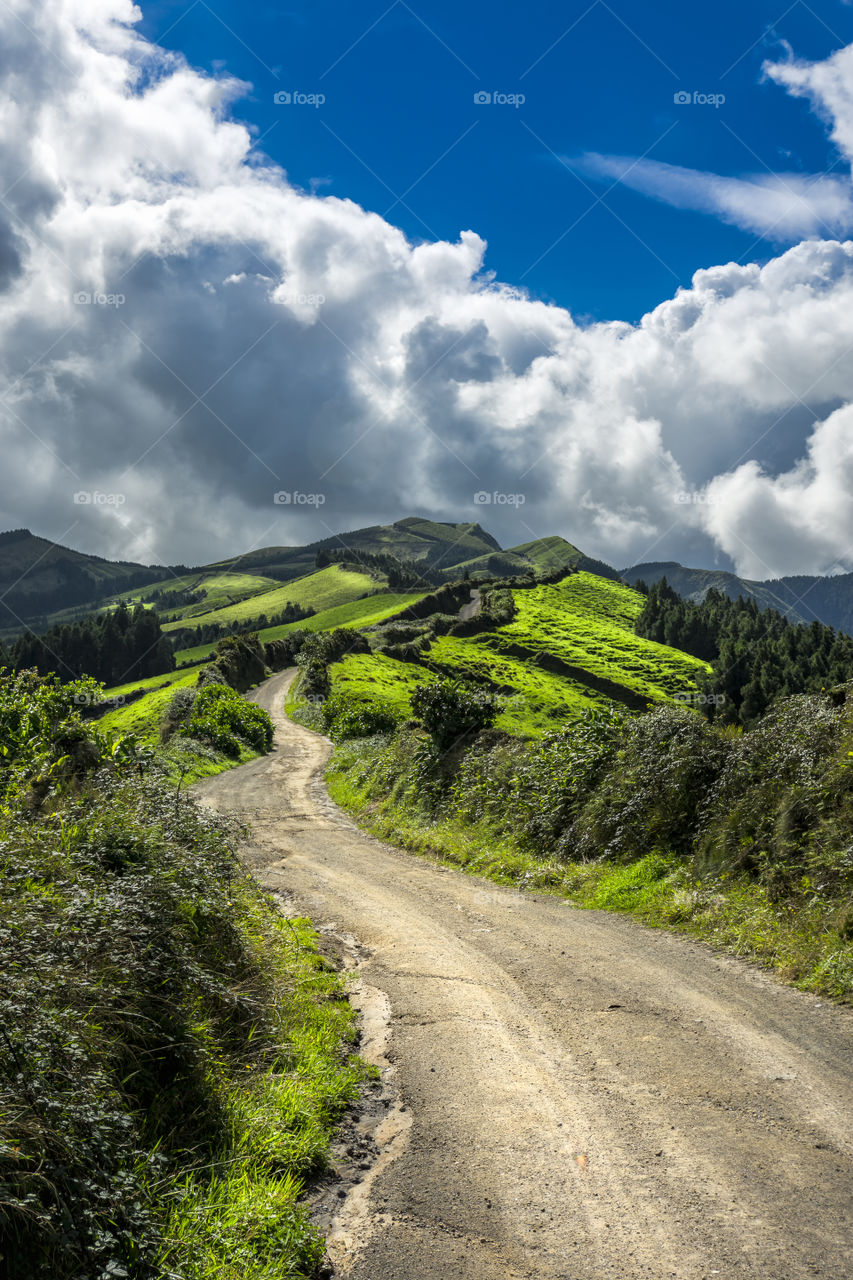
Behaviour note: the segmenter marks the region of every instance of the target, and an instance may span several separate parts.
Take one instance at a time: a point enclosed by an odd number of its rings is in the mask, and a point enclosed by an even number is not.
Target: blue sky
[[[142,32],[205,70],[237,76],[253,86],[235,114],[256,128],[260,145],[301,188],[348,198],[384,216],[415,240],[456,239],[460,230],[474,229],[489,242],[486,266],[498,279],[569,308],[577,318],[636,320],[704,266],[727,261],[763,261],[800,238],[779,228],[770,236],[728,225],[708,213],[674,208],[572,163],[587,152],[628,158],[618,174],[636,157],[725,175],[824,172],[839,159],[822,126],[806,104],[762,76],[762,63],[786,58],[786,42],[800,58],[818,62],[853,39],[853,8],[844,3],[720,3],[705,10],[671,0],[646,6],[580,1],[566,5],[530,0],[526,4],[361,2],[256,3],[160,0],[143,4]],[[274,94],[281,90],[326,96],[322,106],[274,104]],[[476,92],[524,95],[523,105],[474,103]],[[673,102],[676,92],[725,97],[718,105]]]

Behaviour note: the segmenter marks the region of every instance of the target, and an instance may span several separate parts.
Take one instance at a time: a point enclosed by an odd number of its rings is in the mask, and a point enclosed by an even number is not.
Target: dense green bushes
[[[0,1269],[11,1280],[146,1280],[167,1275],[178,1280],[292,1279],[313,1273],[323,1250],[298,1200],[303,1181],[326,1160],[331,1122],[357,1088],[362,1069],[347,1055],[354,1021],[339,981],[318,956],[305,922],[284,920],[231,854],[236,831],[177,792],[128,742],[116,748],[79,718],[76,699],[91,687],[0,675],[0,872],[4,883],[0,916]],[[224,686],[210,685],[195,698],[221,699]]]
[[[783,700],[750,730],[709,722],[693,710],[670,704],[632,718],[615,709],[593,712],[537,741],[519,740],[489,729],[456,737],[447,729],[440,753],[432,736],[431,705],[444,706],[440,684],[413,695],[423,728],[409,723],[393,734],[338,748],[331,769],[333,795],[359,812],[366,805],[380,834],[408,840],[417,848],[477,847],[471,866],[532,884],[570,884],[583,867],[603,878],[589,905],[609,905],[610,892],[619,910],[634,900],[668,922],[712,918],[714,936],[763,956],[782,948],[788,970],[806,973],[817,989],[846,993],[853,978],[853,687]]]

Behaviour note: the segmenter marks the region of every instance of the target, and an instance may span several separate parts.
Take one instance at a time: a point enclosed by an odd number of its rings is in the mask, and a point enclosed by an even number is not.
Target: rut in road
[[[364,834],[331,803],[320,782],[330,745],[284,716],[283,697],[292,673],[282,673],[253,694],[276,722],[274,753],[196,786],[207,803],[240,811],[254,826],[246,860],[264,885],[291,898],[299,912],[358,941],[359,975],[368,993],[373,1038],[382,1041],[401,1104],[386,1123],[384,1156],[345,1200],[330,1237],[330,1251],[340,1280],[640,1280],[745,1280],[798,1280],[816,1276],[837,1280],[852,1273],[851,1224],[853,1019],[849,1012],[785,987],[770,977],[698,944],[604,913],[578,910],[555,898],[515,893],[394,849]]]

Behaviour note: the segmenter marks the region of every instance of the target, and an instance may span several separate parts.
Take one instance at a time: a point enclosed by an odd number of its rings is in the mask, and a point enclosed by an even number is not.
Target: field
[[[355,572],[333,565],[319,571],[253,596],[235,604],[197,614],[164,626],[166,632],[187,626],[197,627],[209,623],[227,624],[248,622],[263,614],[270,616],[280,613],[288,603],[314,608],[318,612],[351,602],[371,591],[381,591],[380,584],[366,573]]]
[[[707,665],[683,652],[636,637],[633,628],[644,598],[633,589],[585,572],[572,574],[556,585],[513,592],[517,614],[511,623],[492,631],[469,637],[444,636],[434,640],[424,660],[439,673],[488,682],[500,696],[502,709],[495,726],[517,736],[538,736],[611,699],[636,711],[694,689],[696,678]],[[347,693],[361,701],[376,699],[408,713],[408,700],[415,686],[432,677],[427,666],[414,666],[380,655],[358,655],[334,665],[331,670],[333,693]]]
[[[617,583],[584,572],[572,575],[557,585],[515,592],[516,615],[513,621],[496,632],[491,647],[498,651],[510,644],[546,654],[653,701],[665,700],[694,689],[697,676],[709,669],[704,662],[673,648],[642,639],[632,631],[643,602],[642,594]]]
[[[133,733],[152,745],[159,741],[159,726],[175,690],[179,688],[194,686],[198,678],[200,667],[184,670],[130,684],[108,692],[109,696],[128,692],[134,688],[146,687],[152,690],[142,698],[108,712],[96,723],[107,732],[117,734]],[[157,687],[167,682],[167,687],[161,689]]]
[[[332,630],[339,627],[368,627],[384,621],[423,597],[419,594],[380,593],[376,595],[323,610],[306,619],[260,630],[258,634],[263,642],[280,638],[294,630],[319,631]],[[177,662],[200,661],[214,652],[215,643],[196,646],[178,651],[175,656]]]
[[[381,654],[372,655],[362,654],[349,657],[331,667],[333,694],[348,696],[359,703],[370,703],[390,710],[402,718],[410,715],[410,697],[418,686],[435,678],[431,673],[416,665],[403,663]]]
[[[501,702],[503,709],[496,722],[496,727],[510,733],[522,735],[534,735],[554,729],[567,719],[575,718],[584,710],[601,704],[603,696],[578,682],[546,671],[532,663],[492,652],[485,644],[478,644],[476,638],[448,637],[436,639],[430,650],[429,658],[451,673],[477,680],[486,680],[502,687]]]

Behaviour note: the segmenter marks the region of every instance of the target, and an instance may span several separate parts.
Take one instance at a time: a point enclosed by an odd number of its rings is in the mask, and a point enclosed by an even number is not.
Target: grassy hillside
[[[368,627],[384,621],[423,597],[418,593],[399,593],[381,592],[375,595],[326,609],[299,621],[261,629],[258,634],[263,642],[280,638],[296,630],[319,631],[333,630],[338,627]],[[215,644],[206,644],[177,651],[176,662],[200,661],[213,651]]]
[[[230,572],[214,573],[204,571],[185,574],[157,582],[154,586],[129,591],[116,598],[130,601],[147,600],[153,590],[163,592],[163,598],[158,601],[158,611],[162,613],[179,612],[181,616],[190,616],[211,611],[275,589],[280,585],[275,579],[254,574]],[[170,598],[187,591],[204,594],[204,599],[192,605],[176,606],[170,603]]]
[[[31,534],[29,530],[21,529],[0,534],[0,631],[11,636],[23,630],[22,620],[46,619],[58,610],[87,606],[93,601],[114,591],[158,576],[158,571],[130,562],[115,561],[75,551]]]
[[[331,667],[332,691],[368,703],[374,696],[397,710],[406,707],[413,688],[431,678],[431,672],[486,683],[500,694],[501,711],[495,726],[513,734],[538,736],[580,716],[586,710],[616,701],[634,712],[694,691],[696,677],[708,669],[707,664],[675,649],[640,638],[634,632],[635,621],[643,607],[644,597],[633,589],[589,573],[575,573],[555,585],[513,590],[516,617],[506,625],[472,636],[441,636],[433,640],[418,666],[378,654],[349,657]]]
[[[337,565],[332,565],[315,573],[223,608],[198,614],[165,625],[163,630],[168,631],[190,626],[200,626],[208,622],[224,624],[247,622],[263,614],[272,615],[279,613],[287,603],[294,603],[320,611],[349,603],[370,592],[380,590],[380,584],[368,574],[350,571]]]
[[[151,746],[158,744],[160,724],[176,689],[196,686],[201,666],[174,672],[168,675],[104,691],[108,697],[121,696],[141,687],[150,689],[144,697],[109,711],[99,721],[99,725],[106,733],[117,734],[134,733]]]
[[[591,559],[576,547],[559,536],[550,536],[526,543],[495,553],[491,553],[463,561],[452,569],[445,570],[445,577],[449,579],[466,573],[473,577],[480,575],[524,575],[534,571],[550,571],[562,568],[578,568],[615,580],[619,577],[616,571],[602,562]]]
[[[454,524],[436,522],[412,516],[390,525],[375,525],[322,539],[303,547],[270,547],[251,551],[233,559],[226,559],[205,567],[213,571],[236,569],[246,572],[268,573],[280,580],[288,580],[305,575],[312,570],[317,550],[345,548],[354,552],[389,553],[402,560],[424,560],[446,568],[469,558],[500,550],[498,542],[476,523]]]
[[[515,591],[516,617],[488,642],[498,652],[519,645],[534,655],[545,654],[651,701],[661,701],[693,690],[696,676],[708,669],[706,663],[672,648],[641,639],[632,630],[643,605],[644,596],[630,588],[581,571],[553,586],[541,586],[532,591]]]

